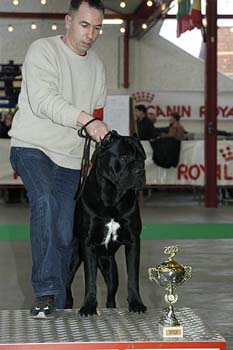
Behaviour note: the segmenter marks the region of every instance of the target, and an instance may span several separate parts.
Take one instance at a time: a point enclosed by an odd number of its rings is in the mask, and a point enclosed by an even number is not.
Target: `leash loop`
[[[92,119],[82,126],[78,131],[78,133],[79,137],[86,138],[87,138],[91,139],[89,135],[88,135],[86,131],[86,127],[93,122],[99,119],[95,118],[94,118]]]

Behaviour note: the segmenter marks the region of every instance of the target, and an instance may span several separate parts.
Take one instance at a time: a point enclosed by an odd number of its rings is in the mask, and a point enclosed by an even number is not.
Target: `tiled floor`
[[[202,318],[207,326],[218,331],[227,341],[229,350],[233,347],[232,321],[233,301],[233,282],[232,262],[233,240],[229,239],[213,240],[178,240],[174,241],[160,240],[142,240],[140,280],[141,295],[148,308],[162,308],[164,304],[163,298],[164,292],[163,288],[148,280],[148,268],[156,265],[164,260],[163,247],[170,244],[178,244],[180,249],[176,259],[181,263],[193,266],[193,278],[177,288],[179,299],[176,307],[190,307]],[[145,197],[142,212],[143,223],[207,223],[233,223],[232,205],[222,206],[216,209],[207,209],[201,204],[193,200],[192,194],[185,194],[163,193],[154,191],[151,198]],[[0,242],[0,309],[22,309],[29,308],[33,299],[30,283],[30,274],[31,266],[29,242],[25,241]],[[28,204],[8,204],[0,203],[0,225],[17,224],[23,224],[28,223]],[[117,298],[118,307],[127,307],[127,298],[125,285],[126,275],[124,256],[124,249],[120,249],[117,257],[120,275],[120,285]],[[81,267],[76,276],[74,285],[75,307],[80,308],[84,293],[82,268]],[[99,307],[105,307],[105,285],[101,276],[98,276],[98,291]]]

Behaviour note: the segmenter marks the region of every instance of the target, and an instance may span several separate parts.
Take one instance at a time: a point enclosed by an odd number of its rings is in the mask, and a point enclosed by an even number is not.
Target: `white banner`
[[[173,112],[178,112],[184,120],[204,120],[205,114],[204,96],[204,92],[181,92],[172,91],[162,92],[140,91],[132,94],[134,101],[135,105],[139,104],[143,104],[147,107],[153,107],[158,120],[166,118]],[[229,120],[233,121],[233,105],[232,92],[218,93],[218,120]]]
[[[146,167],[146,185],[183,185],[204,186],[204,180],[205,171],[204,160],[204,141],[200,140],[195,141],[182,141],[181,146],[180,159],[177,168],[166,169],[158,166],[152,161],[152,149],[148,141],[142,141],[142,144],[146,152],[147,158],[145,163]],[[218,185],[225,186],[233,186],[233,141],[218,141],[217,162],[217,179]],[[0,185],[15,185],[22,184],[20,177],[15,177],[9,161],[10,145],[10,139],[0,139]]]

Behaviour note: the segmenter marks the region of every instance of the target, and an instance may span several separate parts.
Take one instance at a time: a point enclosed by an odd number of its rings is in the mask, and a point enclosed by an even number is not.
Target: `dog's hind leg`
[[[96,250],[94,247],[88,246],[85,241],[82,247],[83,253],[84,268],[85,282],[85,298],[82,307],[80,308],[79,313],[82,316],[87,316],[97,314],[97,301],[96,297],[97,293],[96,281],[97,275],[97,257]]]
[[[73,244],[73,252],[70,265],[66,287],[66,302],[65,309],[71,309],[73,306],[73,298],[71,286],[72,284],[76,273],[83,260],[82,255],[82,253],[80,249],[80,242],[77,240],[75,240]]]
[[[133,243],[128,244],[125,246],[126,262],[127,266],[128,282],[128,297],[129,311],[138,312],[138,313],[145,312],[147,309],[145,305],[143,303],[140,296],[139,289],[139,276],[140,254],[140,239],[139,237],[135,237]]]
[[[98,266],[104,278],[105,282],[107,286],[107,294],[106,307],[109,308],[116,308],[116,306],[115,297],[118,289],[119,281],[117,265],[116,263],[115,256],[111,255],[109,256],[99,256],[98,261]]]

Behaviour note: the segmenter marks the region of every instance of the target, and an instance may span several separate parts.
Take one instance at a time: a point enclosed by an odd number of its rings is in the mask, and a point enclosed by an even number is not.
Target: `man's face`
[[[74,52],[78,54],[83,55],[90,49],[96,40],[102,27],[102,23],[104,16],[102,11],[95,8],[91,7],[85,2],[80,5],[79,10],[75,12],[73,17],[67,15],[65,18],[65,26],[67,32],[65,38],[67,44]]]
[[[148,112],[147,115],[150,120],[154,123],[156,122],[156,117],[155,113],[151,112]]]
[[[144,114],[143,111],[141,111],[136,108],[135,109],[135,115],[136,119],[138,119],[142,118]]]
[[[11,114],[7,114],[5,118],[5,125],[7,126],[11,126],[13,117]]]

